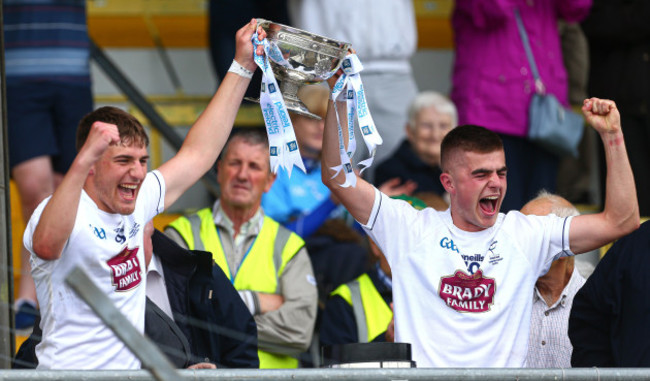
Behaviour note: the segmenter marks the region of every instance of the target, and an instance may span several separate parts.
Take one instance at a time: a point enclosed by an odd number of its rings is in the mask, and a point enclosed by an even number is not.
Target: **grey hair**
[[[550,212],[555,215],[559,217],[566,217],[577,216],[581,214],[573,205],[569,206],[564,205],[562,202],[564,199],[560,196],[551,193],[544,189],[542,189],[532,201],[537,200],[548,200],[552,205]]]
[[[456,107],[453,102],[446,97],[439,93],[434,91],[422,91],[413,100],[409,106],[408,113],[408,125],[411,130],[415,129],[417,117],[421,110],[429,107],[433,107],[440,113],[451,116],[452,122],[452,127],[456,126],[458,122],[458,115]]]

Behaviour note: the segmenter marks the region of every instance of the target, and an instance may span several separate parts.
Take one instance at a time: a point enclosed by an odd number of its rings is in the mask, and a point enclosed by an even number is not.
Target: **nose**
[[[243,180],[247,178],[248,170],[248,166],[244,165],[241,165],[238,169],[236,173],[237,180],[238,179]]]
[[[488,186],[495,187],[499,186],[501,184],[501,180],[499,174],[495,171],[490,174],[489,179]]]
[[[145,163],[141,163],[136,161],[131,167],[129,171],[129,174],[134,178],[138,180],[142,180],[146,176],[147,168],[147,164]]]

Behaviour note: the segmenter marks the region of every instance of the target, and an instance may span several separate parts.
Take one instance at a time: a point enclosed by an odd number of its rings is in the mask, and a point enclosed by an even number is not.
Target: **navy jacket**
[[[162,233],[156,230],[152,237],[154,252],[161,260],[169,299],[175,321],[188,339],[194,357],[192,363],[201,362],[213,362],[219,367],[238,368],[259,368],[259,361],[257,353],[257,327],[255,321],[237,292],[219,266],[214,266],[211,254],[207,252],[183,249]],[[154,327],[147,327],[149,332]]]
[[[402,182],[409,180],[415,181],[418,185],[416,192],[432,192],[439,195],[443,195],[445,191],[440,181],[441,169],[438,167],[432,167],[422,161],[416,154],[408,140],[404,140],[392,156],[377,165],[375,172],[375,177],[374,184],[378,186],[395,177],[400,178]]]
[[[574,347],[571,362],[573,367],[650,367],[650,275],[650,221],[642,224],[638,230],[616,242],[603,258],[574,299],[569,322],[569,337]]]

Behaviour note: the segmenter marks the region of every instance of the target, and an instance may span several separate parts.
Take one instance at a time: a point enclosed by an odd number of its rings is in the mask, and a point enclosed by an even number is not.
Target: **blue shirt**
[[[301,236],[305,237],[317,230],[337,207],[330,199],[330,190],[321,182],[321,170],[320,165],[315,165],[309,168],[307,174],[294,168],[290,179],[284,170],[280,167],[276,180],[269,191],[262,196],[262,208],[267,215]]]
[[[24,81],[42,81],[90,84],[89,53],[89,39],[87,29],[85,0],[4,0],[3,4],[5,51],[5,64],[7,84],[18,84]]]

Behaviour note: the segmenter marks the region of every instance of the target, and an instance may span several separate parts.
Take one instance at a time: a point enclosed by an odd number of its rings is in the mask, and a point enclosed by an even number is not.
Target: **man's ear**
[[[453,180],[453,177],[447,172],[443,172],[440,176],[440,181],[444,188],[447,193],[452,194],[455,192],[455,188]]]

